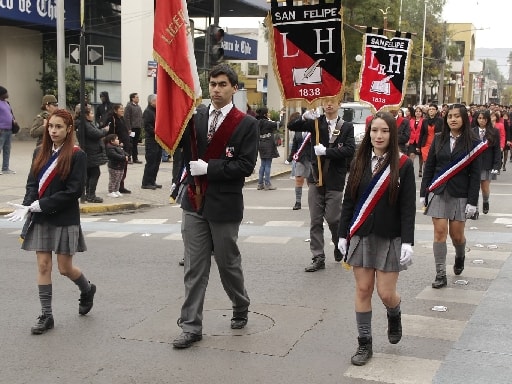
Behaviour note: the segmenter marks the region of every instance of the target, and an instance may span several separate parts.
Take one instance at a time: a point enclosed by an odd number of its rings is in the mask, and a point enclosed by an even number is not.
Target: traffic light
[[[224,57],[223,41],[224,37],[224,30],[218,26],[214,25],[209,25],[210,49],[210,65],[213,66],[222,62]]]

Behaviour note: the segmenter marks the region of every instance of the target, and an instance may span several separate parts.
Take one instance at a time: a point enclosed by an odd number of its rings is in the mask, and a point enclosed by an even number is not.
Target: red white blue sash
[[[292,156],[293,160],[297,161],[298,160],[300,155],[309,141],[311,137],[311,133],[307,133],[307,135],[305,136],[303,141],[301,145],[294,155]]]
[[[40,199],[51,182],[55,177],[57,173],[56,168],[58,162],[58,158],[60,150],[52,154],[52,155],[48,161],[43,167],[40,171],[38,175],[38,182],[39,184],[38,189],[38,193]],[[79,150],[79,146],[74,146],[73,151],[75,152]]]
[[[359,200],[355,210],[349,230],[347,241],[354,235],[370,214],[380,199],[386,191],[390,182],[390,165],[374,175],[365,191]],[[406,155],[401,155],[399,162],[399,167],[401,168],[408,158]]]
[[[477,157],[488,148],[487,140],[478,143],[470,152],[457,159],[456,159],[434,176],[433,180],[430,185],[427,189],[428,192],[432,192],[436,188],[445,183],[467,166]]]

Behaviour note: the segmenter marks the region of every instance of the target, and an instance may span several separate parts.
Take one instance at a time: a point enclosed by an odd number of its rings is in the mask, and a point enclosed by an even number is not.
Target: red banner
[[[269,31],[273,65],[282,95],[283,101],[294,100],[304,100],[310,103],[323,98],[332,97],[341,98],[342,92],[344,69],[342,34],[342,23],[341,0],[336,0],[332,3],[311,5],[294,6],[290,5],[279,6],[276,0],[272,0],[271,5],[271,10],[266,20]]]
[[[408,76],[409,55],[412,49],[412,39],[397,37],[389,39],[385,36],[368,33],[363,37],[363,56],[360,73],[360,88],[359,90],[360,100],[369,104],[375,112],[385,109],[389,110],[396,109],[401,106],[406,92]]]
[[[165,150],[171,153],[175,150],[201,96],[201,90],[198,77],[186,0],[157,0],[155,12],[153,46],[155,59],[158,63],[157,82],[157,88],[158,96],[155,129],[156,138]]]

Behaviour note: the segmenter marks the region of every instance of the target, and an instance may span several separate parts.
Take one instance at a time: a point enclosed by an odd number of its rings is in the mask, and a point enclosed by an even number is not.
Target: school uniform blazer
[[[434,119],[426,118],[423,119],[422,124],[420,129],[418,146],[421,148],[421,147],[425,146],[427,140],[428,134],[428,126],[433,124],[435,128],[434,127],[434,131],[435,133],[439,133],[442,131],[444,123],[443,119],[439,117],[435,117]]]
[[[202,216],[209,221],[226,222],[240,222],[243,217],[244,204],[242,191],[246,177],[250,176],[255,168],[258,152],[259,132],[257,120],[253,116],[246,115],[235,129],[219,159],[209,159],[207,173],[207,186],[203,205]],[[208,116],[209,109],[205,108],[197,111],[193,119],[196,131],[198,155],[201,159],[207,148]],[[192,158],[190,133],[191,125],[190,123],[184,133],[180,145],[183,149],[183,158],[188,172],[187,184],[195,185],[194,178],[190,174],[190,168],[189,163]],[[181,205],[185,211],[194,211],[187,192],[185,192]]]
[[[323,168],[325,165],[325,160],[329,158],[329,168],[326,177],[322,180],[326,190],[343,191],[347,169],[350,166],[349,161],[353,157],[355,150],[354,128],[352,122],[343,122],[340,130],[341,132],[333,143],[329,145],[329,127],[325,115],[318,117],[319,125],[319,133],[320,143],[327,148],[325,156],[320,156]],[[305,120],[299,118],[288,123],[288,128],[292,131],[311,132],[311,165],[316,175],[318,167],[317,162],[318,157],[316,156],[313,148],[316,143],[315,120]],[[314,183],[315,181],[312,172],[307,182]]]
[[[70,172],[67,178],[63,179],[57,174],[50,183],[41,198],[38,197],[38,181],[31,171],[29,173],[23,205],[30,206],[34,201],[39,200],[39,204],[42,212],[32,213],[32,221],[35,223],[41,223],[46,222],[56,226],[80,225],[79,199],[82,194],[86,177],[86,154],[80,149],[73,153]],[[39,146],[34,152],[34,158],[40,148]]]
[[[467,166],[449,180],[441,185],[433,191],[435,195],[443,194],[446,188],[451,197],[462,198],[467,198],[467,203],[474,206],[478,206],[478,201],[480,186],[481,154]],[[438,143],[441,138],[440,134],[436,134],[429,151],[428,159],[424,166],[423,175],[420,192],[420,197],[425,197],[427,193],[427,189],[436,175],[443,170],[454,160],[461,157],[464,153],[463,143],[459,141],[456,144],[453,152],[450,151],[450,142],[449,138],[445,143]],[[435,150],[440,146],[439,151]]]
[[[389,190],[384,193],[368,217],[355,233],[355,235],[363,237],[373,233],[381,237],[391,239],[398,237],[401,238],[402,243],[407,243],[414,244],[414,232],[416,208],[416,192],[414,168],[411,160],[407,159],[403,166],[399,169],[399,189],[397,199],[394,204],[390,204],[389,199]],[[349,184],[346,188],[342,205],[341,215],[339,227],[339,237],[343,238],[347,238],[356,206],[361,198],[372,178],[372,172],[369,166],[365,171],[361,182],[358,188],[356,199],[352,198]]]
[[[489,147],[480,155],[482,164],[481,165],[481,170],[500,170],[501,166],[502,156],[500,146],[500,139],[498,130],[496,128],[492,128],[493,142],[492,146],[488,141]],[[473,127],[472,129],[477,137],[479,137],[479,127]]]

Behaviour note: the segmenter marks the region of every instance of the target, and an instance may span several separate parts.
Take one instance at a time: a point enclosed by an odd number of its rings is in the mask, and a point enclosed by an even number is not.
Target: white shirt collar
[[[222,114],[222,116],[226,116],[230,111],[233,107],[233,105],[232,103],[228,103],[228,104],[221,108],[220,110]],[[209,111],[209,115],[210,115],[216,110],[212,103],[211,105],[210,103]]]

